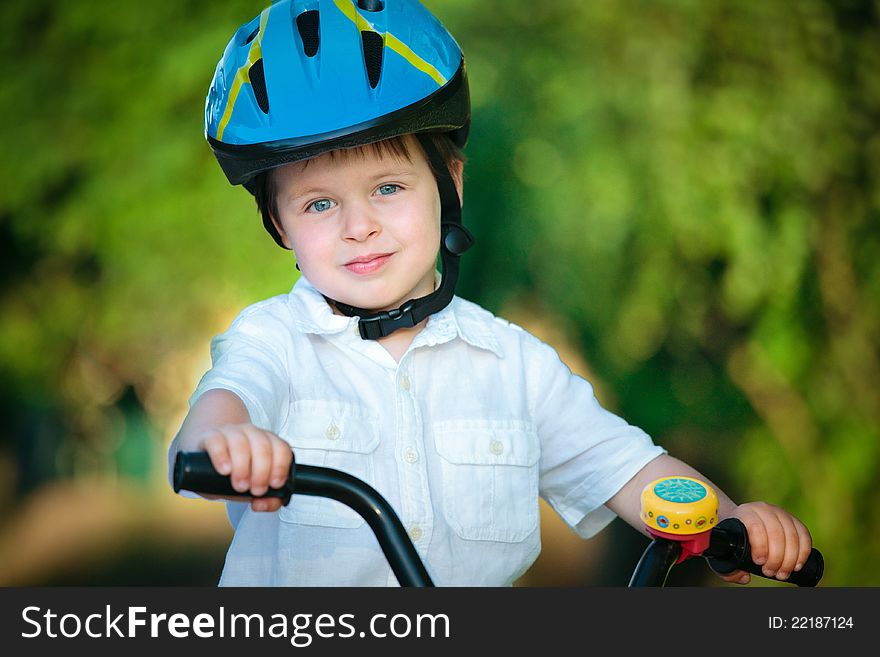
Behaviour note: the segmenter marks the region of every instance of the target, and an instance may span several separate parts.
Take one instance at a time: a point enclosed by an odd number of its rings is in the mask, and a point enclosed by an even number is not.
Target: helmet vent
[[[296,19],[297,26],[303,45],[305,56],[312,57],[317,54],[319,46],[319,12],[316,10],[308,10],[298,15]]]
[[[382,36],[375,32],[365,30],[361,32],[364,58],[369,81],[372,88],[376,88],[381,75],[384,49],[384,40]]]
[[[250,33],[244,42],[245,46],[246,45],[250,43],[255,39],[258,34],[260,30],[259,26],[258,26]]]
[[[269,104],[265,81],[263,60],[261,57],[249,68],[248,75],[255,97],[260,108],[264,114],[268,114],[269,110]]]
[[[384,2],[381,0],[358,0],[358,7],[364,11],[373,12],[378,12],[384,10]]]

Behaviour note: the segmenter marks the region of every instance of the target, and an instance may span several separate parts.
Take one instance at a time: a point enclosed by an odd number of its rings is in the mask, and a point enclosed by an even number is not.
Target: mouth
[[[346,269],[353,273],[360,275],[368,274],[377,271],[385,265],[392,257],[394,253],[377,253],[358,257],[348,262],[343,265]]]

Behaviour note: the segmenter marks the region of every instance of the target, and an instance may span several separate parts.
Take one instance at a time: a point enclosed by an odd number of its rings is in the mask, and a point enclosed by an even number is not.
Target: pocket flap
[[[287,430],[284,437],[295,448],[351,452],[367,454],[373,452],[379,444],[378,423],[374,414],[362,406],[342,402],[311,400],[297,400],[292,405]]]
[[[438,422],[433,427],[435,449],[442,458],[453,464],[532,466],[539,460],[540,452],[537,434],[532,424],[520,421],[466,420]]]

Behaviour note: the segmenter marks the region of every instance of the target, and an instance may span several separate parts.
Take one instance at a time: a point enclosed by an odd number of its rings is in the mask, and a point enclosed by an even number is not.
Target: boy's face
[[[395,309],[409,299],[427,295],[435,289],[435,269],[440,240],[440,201],[436,181],[424,154],[414,137],[406,136],[410,159],[370,148],[321,155],[307,162],[294,163],[280,167],[275,172],[279,231],[285,244],[294,251],[300,270],[317,289],[329,298],[358,307],[373,310]]]

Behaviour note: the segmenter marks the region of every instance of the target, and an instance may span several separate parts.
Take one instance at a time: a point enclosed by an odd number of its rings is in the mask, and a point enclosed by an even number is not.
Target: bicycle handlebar
[[[747,531],[744,524],[738,518],[728,518],[722,521],[711,531],[709,547],[703,554],[712,569],[721,574],[726,574],[738,569],[766,578],[760,566],[752,562]],[[824,558],[817,548],[812,548],[809,556],[799,571],[792,571],[786,580],[780,580],[802,587],[815,587],[824,574]]]
[[[629,586],[663,586],[667,576],[673,565],[695,556],[704,557],[712,569],[723,576],[739,569],[770,580],[775,578],[764,575],[761,567],[752,561],[747,529],[739,519],[731,517],[718,522],[718,498],[714,490],[704,482],[690,477],[671,476],[658,479],[643,488],[641,503],[641,518],[653,540],[643,554],[632,576]],[[785,582],[799,586],[816,586],[824,573],[824,560],[817,548],[812,548],[810,554],[800,570],[791,572]]]
[[[364,518],[372,530],[401,586],[416,587],[430,587],[434,585],[423,563],[397,515],[385,499],[373,488],[361,480],[341,471],[318,466],[298,465],[292,461],[289,478],[283,487],[269,490],[262,497],[279,497],[286,506],[293,494],[300,494],[330,498],[347,505]],[[207,452],[179,452],[176,456],[173,473],[173,486],[176,493],[183,489],[198,493],[225,496],[242,496],[233,487],[229,476],[217,473]]]
[[[346,473],[331,468],[292,464],[287,482],[280,488],[271,488],[260,497],[279,497],[286,506],[294,493],[330,498],[349,506],[369,524],[401,586],[430,587],[434,585],[420,557],[396,513],[380,493],[363,481]],[[708,531],[708,542],[701,551],[688,553],[685,557],[702,555],[715,572],[725,574],[740,569],[765,578],[760,566],[752,563],[746,528],[737,518],[727,518]],[[176,456],[173,472],[173,491],[187,490],[198,493],[226,497],[239,497],[243,494],[233,488],[229,475],[222,475],[215,470],[207,452],[179,452]],[[656,535],[635,567],[629,587],[663,586],[672,566],[681,561],[684,549],[680,541]],[[786,582],[800,586],[816,586],[824,572],[824,559],[819,551],[814,548],[801,570],[792,572]]]
[[[738,518],[728,518],[718,523],[709,533],[709,545],[699,556],[704,557],[712,569],[721,574],[726,574],[739,569],[767,579],[776,579],[763,574],[761,567],[751,560],[747,531],[744,524]],[[659,537],[655,537],[643,553],[629,583],[629,587],[663,586],[671,567],[681,560],[682,546],[678,541]],[[794,570],[786,580],[777,580],[803,587],[815,587],[824,574],[824,558],[817,548],[812,548],[811,553],[799,572]]]

